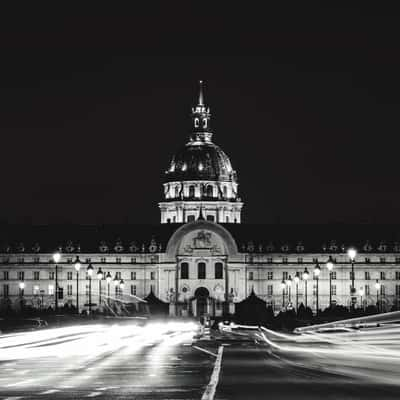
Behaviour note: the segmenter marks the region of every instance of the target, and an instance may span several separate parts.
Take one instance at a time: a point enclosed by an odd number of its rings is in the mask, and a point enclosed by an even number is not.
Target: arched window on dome
[[[199,127],[199,120],[200,119],[196,118],[194,120],[194,125],[196,128]]]
[[[206,196],[209,197],[213,197],[213,187],[210,185],[208,185],[206,189]]]
[[[179,187],[177,186],[175,186],[175,198],[178,198],[179,196]]]
[[[207,119],[206,117],[203,121],[203,127],[206,128],[207,128]]]
[[[223,188],[223,192],[224,198],[227,198],[227,188],[225,185]]]
[[[195,197],[195,187],[194,185],[190,185],[189,188],[189,197],[191,198]]]

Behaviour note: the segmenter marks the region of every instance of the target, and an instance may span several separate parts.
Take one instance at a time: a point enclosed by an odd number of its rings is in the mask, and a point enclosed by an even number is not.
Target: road
[[[85,398],[108,399],[203,399],[207,389],[218,400],[239,399],[398,399],[400,392],[399,328],[351,333],[325,335],[285,335],[266,330],[241,331],[217,335],[211,340],[192,341],[199,327],[192,322],[171,323],[150,323],[142,327],[132,324],[110,324],[84,325],[5,335],[0,336],[0,399],[16,400],[29,399],[81,399]]]
[[[397,329],[391,336],[393,344],[389,341],[388,336],[383,337],[387,347],[377,347],[372,335],[358,333],[340,335],[315,335],[294,337],[290,335],[279,336],[270,332],[264,332],[267,342],[263,341],[261,336],[248,331],[249,336],[255,337],[258,342],[225,343],[221,372],[216,395],[216,400],[239,399],[308,399],[398,399],[400,395],[400,382],[398,378],[400,370],[400,359],[394,347],[399,348],[399,332]],[[374,353],[364,342],[373,340]]]
[[[145,327],[91,325],[77,327],[53,329],[10,335],[0,336],[0,398],[7,398],[15,400],[30,399],[80,399],[85,398],[108,399],[200,399],[209,379],[214,360],[206,353],[194,350],[190,345],[197,328],[193,323],[182,324],[173,323],[169,324],[150,324]]]

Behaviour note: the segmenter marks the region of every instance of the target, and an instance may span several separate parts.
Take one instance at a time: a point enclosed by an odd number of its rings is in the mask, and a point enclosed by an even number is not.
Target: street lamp
[[[286,284],[288,288],[288,305],[292,304],[291,303],[291,291],[292,279],[290,275],[289,274],[288,280],[287,278]]]
[[[377,300],[377,307],[378,313],[380,312],[380,308],[379,293],[381,286],[381,285],[378,281],[377,279],[375,285]]]
[[[332,305],[332,272],[334,265],[334,261],[331,255],[329,258],[326,264],[326,266],[329,272],[329,306],[331,309]]]
[[[319,313],[319,277],[321,270],[318,262],[317,262],[314,268],[314,274],[316,281],[316,315],[320,314]]]
[[[354,272],[354,264],[357,253],[356,249],[354,248],[349,248],[347,252],[347,254],[351,262],[351,288],[351,309],[354,310],[355,305],[356,301],[356,297],[355,293],[356,291],[354,285],[354,277],[355,279]]]
[[[360,300],[361,306],[364,312],[363,296],[364,294],[364,289],[361,287],[359,290]]]
[[[110,306],[110,285],[112,278],[111,274],[110,273],[109,271],[106,276],[106,280],[108,288],[108,306]]]
[[[24,310],[24,294],[25,284],[22,280],[21,282],[19,282],[20,295],[21,299],[20,297],[21,312],[25,311]]]
[[[58,264],[61,258],[61,254],[59,252],[55,252],[53,255],[53,260],[55,264],[55,311],[58,312],[58,295],[59,291],[58,280]]]
[[[121,289],[121,295],[124,288],[125,284],[123,279],[122,278],[119,284],[119,288]]]
[[[309,275],[309,273],[306,267],[303,273],[303,278],[305,285],[305,308],[307,308],[307,286]]]
[[[94,269],[91,263],[90,262],[87,268],[87,272],[89,280],[89,315],[91,315],[91,308],[92,304],[91,295],[91,288],[92,276]]]
[[[115,295],[116,298],[118,293],[119,295],[119,290],[118,292],[117,288],[119,288],[120,281],[117,277],[116,274],[113,280],[114,285],[116,289],[115,289],[115,293],[116,297]]]
[[[284,310],[285,304],[285,292],[286,284],[284,280],[283,279],[281,283],[282,293],[282,307]]]
[[[296,314],[298,311],[298,286],[300,279],[299,272],[296,272],[294,279],[294,281],[296,285]]]
[[[101,288],[102,290],[101,283],[102,278],[103,280],[103,275],[104,275],[102,270],[101,269],[100,267],[97,273],[97,277],[99,281],[99,308],[100,310],[101,302]]]
[[[22,280],[20,283],[19,281],[20,294],[22,298],[24,295],[25,284]]]
[[[81,263],[79,259],[79,256],[77,256],[74,265],[74,267],[76,271],[76,301],[77,313],[79,316],[79,271],[81,267]]]

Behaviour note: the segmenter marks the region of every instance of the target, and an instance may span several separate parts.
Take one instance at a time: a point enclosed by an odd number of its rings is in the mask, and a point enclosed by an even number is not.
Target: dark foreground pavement
[[[231,399],[297,399],[392,399],[398,399],[400,395],[400,388],[395,386],[368,382],[367,380],[354,378],[296,366],[282,358],[274,356],[258,346],[247,343],[242,345],[236,344],[224,348],[224,354],[220,379],[217,389],[216,399],[220,400]]]

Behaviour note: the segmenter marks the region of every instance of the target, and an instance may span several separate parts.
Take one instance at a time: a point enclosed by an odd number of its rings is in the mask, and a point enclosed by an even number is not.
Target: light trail
[[[393,385],[400,385],[398,377],[400,373],[400,326],[391,325],[378,327],[359,329],[350,332],[336,333],[319,333],[313,330],[300,334],[285,334],[272,331],[264,327],[260,328],[258,336],[268,345],[272,352],[292,365],[348,376],[360,378],[376,382],[383,382]]]
[[[67,387],[84,387],[96,384],[97,380],[106,377],[109,371],[114,374],[128,362],[133,364],[136,358],[146,347],[150,349],[151,357],[148,362],[149,371],[158,376],[163,369],[165,362],[177,346],[191,340],[198,329],[197,324],[190,322],[173,322],[161,323],[151,322],[144,326],[140,326],[133,324],[101,324],[77,326],[44,330],[0,337],[0,361],[4,362],[3,366],[8,365],[14,365],[12,371],[0,370],[0,385],[6,388],[35,387],[47,388],[49,390],[60,390],[60,384]],[[21,368],[29,368],[29,379],[24,380],[21,374]],[[123,368],[120,376],[126,379],[123,375]]]

